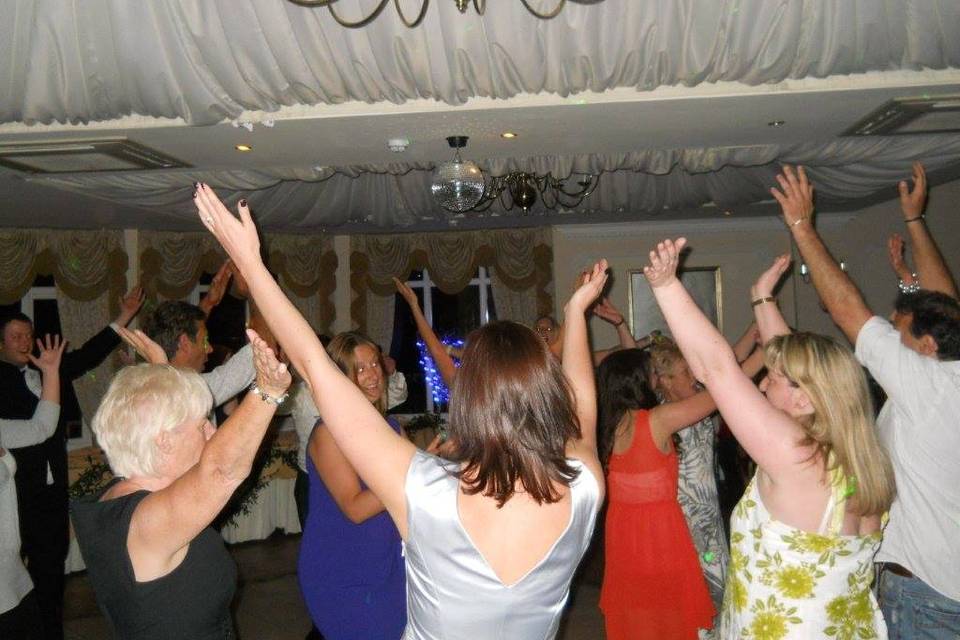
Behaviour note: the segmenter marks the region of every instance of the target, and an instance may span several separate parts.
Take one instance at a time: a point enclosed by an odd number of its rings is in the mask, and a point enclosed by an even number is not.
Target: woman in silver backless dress
[[[606,282],[606,261],[598,262],[584,277],[566,306],[562,366],[531,329],[512,322],[491,322],[470,335],[452,391],[449,435],[453,463],[417,450],[411,442],[394,432],[352,381],[346,378],[327,356],[306,321],[286,298],[263,264],[256,229],[244,201],[239,208],[240,220],[233,216],[206,185],[197,185],[195,200],[203,223],[220,241],[249,284],[251,295],[290,359],[310,387],[323,422],[359,476],[384,505],[404,540],[406,553],[408,621],[405,637],[411,640],[441,639],[544,640],[555,636],[575,570],[589,542],[605,487],[596,447],[596,400],[585,315]]]

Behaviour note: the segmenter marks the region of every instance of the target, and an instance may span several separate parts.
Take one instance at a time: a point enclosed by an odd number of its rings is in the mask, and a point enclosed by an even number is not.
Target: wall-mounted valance
[[[37,275],[53,275],[57,289],[73,300],[93,301],[105,293],[110,293],[111,303],[116,311],[116,299],[125,289],[125,273],[128,262],[123,247],[123,235],[121,231],[57,231],[33,230],[0,230],[0,271],[4,276],[0,281],[0,303],[7,304],[18,301],[33,284]]]
[[[549,313],[552,308],[552,295],[549,289],[552,277],[552,256],[550,228],[538,228],[384,235],[351,236],[351,286],[354,296],[351,306],[352,322],[382,344],[386,341],[392,320],[393,276],[405,281],[412,270],[427,269],[433,282],[445,293],[455,293],[467,286],[480,265],[492,269],[495,298],[501,318],[529,323],[540,313]],[[502,312],[508,308],[513,310],[508,315]],[[516,297],[527,304],[517,304]]]
[[[263,237],[264,253],[268,258],[268,266],[277,275],[282,288],[317,330],[328,331],[336,314],[330,298],[336,287],[335,277],[337,262],[331,237],[326,235],[311,236],[274,234]],[[145,231],[140,233],[140,248],[141,281],[150,298],[182,299],[187,297],[196,285],[203,273],[213,273],[221,266],[226,257],[216,240],[209,233],[195,232],[184,233]]]

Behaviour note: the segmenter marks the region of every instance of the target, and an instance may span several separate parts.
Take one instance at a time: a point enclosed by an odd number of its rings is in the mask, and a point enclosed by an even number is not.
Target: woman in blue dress
[[[311,616],[316,626],[327,640],[345,640],[367,638],[400,639],[406,623],[405,569],[401,551],[401,539],[396,527],[381,502],[363,483],[322,422],[318,422],[311,435],[308,447],[309,506],[298,566],[301,589]],[[337,335],[327,348],[330,357],[382,414],[386,406],[386,384],[379,347],[360,334],[349,332]],[[399,433],[399,426],[391,419],[390,425]]]

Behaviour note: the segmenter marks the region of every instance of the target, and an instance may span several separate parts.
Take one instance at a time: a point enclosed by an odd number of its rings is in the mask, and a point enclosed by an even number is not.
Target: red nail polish
[[[245,207],[247,206],[247,202],[246,199],[241,199],[239,203],[240,206]]]

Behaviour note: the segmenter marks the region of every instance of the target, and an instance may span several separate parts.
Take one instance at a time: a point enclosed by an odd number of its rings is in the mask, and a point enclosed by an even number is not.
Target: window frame
[[[487,324],[490,320],[489,300],[488,291],[492,284],[487,267],[479,266],[476,275],[467,283],[466,287],[477,286],[479,290],[478,308],[480,313],[479,322],[480,326]],[[422,276],[421,280],[407,280],[406,283],[415,293],[417,289],[423,289],[423,313],[428,325],[433,326],[433,311],[432,288],[437,284],[430,278],[428,268],[424,267],[421,271]],[[426,397],[426,413],[434,413],[433,390],[428,378],[424,386]]]

